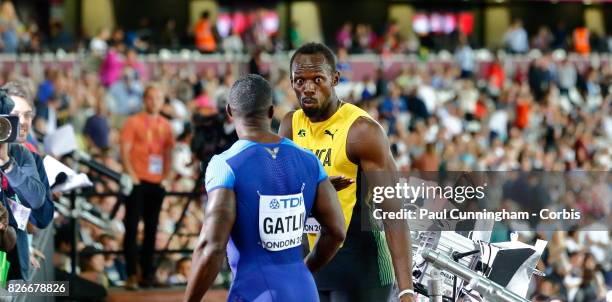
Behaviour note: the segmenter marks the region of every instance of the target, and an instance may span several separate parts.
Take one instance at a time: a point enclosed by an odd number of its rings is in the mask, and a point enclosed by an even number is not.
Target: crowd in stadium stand
[[[62,49],[67,51],[90,50],[97,53],[103,52],[110,46],[131,48],[140,53],[156,52],[162,48],[176,50],[185,48],[198,50],[204,53],[251,53],[257,50],[271,53],[276,51],[294,49],[303,42],[299,32],[299,24],[294,22],[289,24],[286,37],[280,35],[278,28],[272,30],[266,27],[265,10],[251,11],[245,28],[221,27],[208,11],[203,11],[198,19],[188,31],[182,33],[174,19],[166,19],[158,24],[153,24],[149,18],[140,18],[138,27],[128,29],[118,26],[114,29],[102,28],[88,36],[77,36],[66,29],[62,21],[58,19],[52,19],[49,25],[50,31],[46,35],[35,22],[22,22],[15,10],[13,3],[4,0],[0,6],[0,48],[3,53],[37,53]],[[406,36],[395,20],[390,20],[385,24],[374,25],[363,23],[352,24],[349,20],[341,26],[330,40],[331,44],[338,48],[345,48],[350,53],[420,53],[423,49],[436,50],[452,50],[461,44],[461,34],[458,28],[445,35],[412,33]],[[565,49],[584,54],[592,52],[605,52],[610,49],[612,41],[609,37],[583,26],[568,28],[562,19],[552,28],[542,25],[530,36],[520,19],[515,19],[503,36],[503,47],[510,53],[525,53],[531,49],[546,51],[557,49]]]
[[[484,71],[476,68],[475,55],[466,38],[458,36],[453,65],[436,61],[408,66],[392,77],[374,71],[362,79],[352,78],[347,57],[350,52],[402,52],[419,49],[418,40],[399,40],[393,23],[379,39],[370,25],[346,23],[334,38],[338,48],[338,68],[344,75],[337,89],[343,101],[358,104],[380,122],[391,138],[391,150],[402,171],[575,171],[579,179],[564,187],[549,190],[540,183],[508,183],[526,187],[518,196],[505,191],[493,192],[486,208],[515,209],[527,206],[522,197],[543,193],[542,199],[560,209],[580,208],[592,221],[610,216],[612,189],[606,179],[588,171],[609,171],[612,167],[612,63],[577,65],[567,57],[557,57],[547,53],[529,61],[529,68],[524,71],[509,65],[506,58],[495,59]],[[71,70],[49,69],[41,81],[28,80],[35,94],[36,114],[31,142],[36,144],[60,126],[70,123],[79,133],[81,147],[109,168],[122,173],[119,154],[119,133],[127,117],[141,110],[144,87],[151,81],[159,83],[166,96],[162,115],[170,121],[176,141],[172,164],[174,179],[170,192],[199,192],[200,165],[232,144],[237,138],[223,112],[230,86],[239,75],[208,69],[200,74],[169,68],[153,75],[139,59],[138,52],[148,47],[146,35],[152,35],[143,23],[143,30],[133,33],[103,30],[90,41],[87,67],[78,77]],[[537,238],[549,240],[547,250],[539,267],[548,276],[538,277],[533,301],[548,301],[546,297],[559,297],[564,301],[600,301],[612,286],[612,266],[610,234],[593,224],[573,225],[568,232],[521,231],[522,240],[532,242]],[[98,250],[113,251],[122,250],[124,210],[122,206],[107,230],[85,220],[80,221],[80,276],[105,286],[121,286],[127,278],[122,254],[95,254]],[[181,250],[194,248],[204,212],[200,202],[188,202],[186,197],[167,196],[162,207],[155,249]],[[605,43],[588,41],[588,48],[569,37],[569,32],[561,33],[543,28],[530,41],[520,23],[516,21],[504,37],[510,52],[524,53],[531,47],[545,50],[571,46],[580,53],[604,50]],[[4,52],[42,48],[35,26],[22,27],[10,8],[1,8],[2,48]],[[156,285],[185,284],[190,262],[190,253],[167,253],[157,259]],[[299,107],[287,73],[288,66],[282,66],[283,71],[268,79],[274,84],[275,126],[285,113]],[[60,216],[55,221],[57,230],[55,266],[69,271],[70,234],[66,217]],[[228,45],[241,51],[246,41],[237,36],[233,41],[217,41],[203,33],[196,44],[204,52],[213,52]],[[89,197],[90,202],[102,213],[111,214],[118,197]],[[118,185],[90,171],[96,192],[118,192]],[[173,23],[169,21],[161,39],[170,45],[178,45]],[[495,233],[495,240],[507,240],[514,226],[500,226]],[[58,23],[57,35],[48,40],[58,45],[70,42]],[[20,74],[5,72],[0,82],[21,78]],[[256,45],[273,50],[272,42],[262,39]],[[187,205],[187,210],[178,231],[176,224]],[[198,26],[205,33],[207,15]],[[258,72],[256,56],[249,69]],[[536,224],[526,228],[536,230]],[[228,282],[220,277],[218,283]]]

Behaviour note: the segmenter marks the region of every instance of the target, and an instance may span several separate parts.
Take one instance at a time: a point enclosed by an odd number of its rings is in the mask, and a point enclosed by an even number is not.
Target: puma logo
[[[335,134],[338,130],[337,128],[333,133],[329,130],[325,130],[324,133],[324,134],[329,135],[332,139],[333,140]]]
[[[271,155],[272,159],[276,159],[279,149],[279,147],[276,147],[272,149],[265,147],[263,148]]]

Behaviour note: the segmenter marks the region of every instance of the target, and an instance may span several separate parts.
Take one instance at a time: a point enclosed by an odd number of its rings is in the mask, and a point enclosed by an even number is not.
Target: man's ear
[[[233,117],[232,110],[230,106],[230,104],[226,104],[226,112],[231,122],[232,120],[233,122]]]
[[[339,82],[340,75],[339,70],[338,72],[337,70],[333,72],[332,81],[332,86],[336,86]]]
[[[268,110],[268,118],[272,119],[274,114],[274,107],[275,106],[271,105]]]

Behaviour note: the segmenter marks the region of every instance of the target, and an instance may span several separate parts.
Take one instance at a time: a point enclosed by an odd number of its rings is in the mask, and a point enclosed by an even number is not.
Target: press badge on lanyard
[[[16,194],[15,196],[16,201],[10,198],[7,198],[11,211],[19,229],[23,231],[26,231],[27,224],[31,213],[31,209],[22,205],[19,200]]]
[[[302,192],[290,195],[259,195],[259,231],[262,247],[269,251],[279,251],[300,246],[302,242],[302,237],[306,212],[305,209],[302,185]]]
[[[161,156],[157,155],[150,155],[149,158],[149,168],[148,170],[150,174],[161,175],[163,171],[163,159]]]

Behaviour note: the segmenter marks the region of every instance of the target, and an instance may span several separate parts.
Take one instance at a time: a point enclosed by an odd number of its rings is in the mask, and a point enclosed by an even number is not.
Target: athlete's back
[[[310,214],[316,195],[318,183],[328,177],[314,154],[299,147],[289,140],[283,138],[279,143],[265,144],[240,139],[227,151],[212,158],[206,173],[206,188],[209,193],[218,188],[232,189],[236,195],[236,217],[227,249],[229,263],[234,275],[228,301],[318,301],[318,296],[313,277],[304,264],[301,245],[304,221]]]

